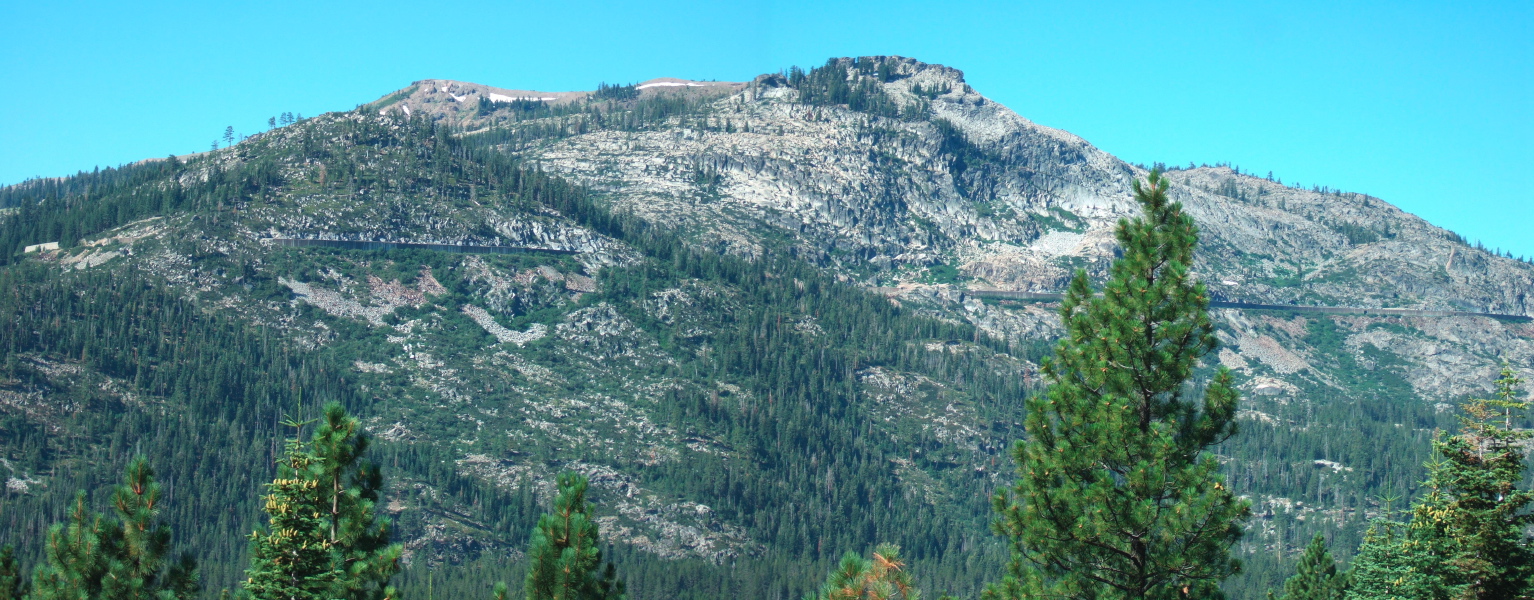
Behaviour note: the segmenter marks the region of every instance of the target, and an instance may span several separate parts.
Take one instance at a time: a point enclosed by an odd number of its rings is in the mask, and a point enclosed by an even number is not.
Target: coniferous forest
[[[1104,273],[1077,270],[1058,312],[1065,333],[1057,339],[1004,340],[940,313],[891,301],[793,244],[768,241],[755,256],[728,252],[614,206],[610,191],[583,187],[517,155],[517,150],[592,131],[629,132],[676,127],[735,131],[706,96],[642,94],[634,85],[603,86],[587,100],[566,104],[477,101],[474,114],[500,124],[473,131],[375,106],[298,121],[222,150],[0,188],[0,455],[10,479],[0,503],[0,598],[208,598],[847,599],[984,598],[1522,598],[1534,595],[1526,399],[1514,370],[1504,369],[1492,394],[1447,410],[1416,401],[1402,379],[1335,351],[1338,372],[1365,373],[1347,387],[1304,389],[1312,401],[1267,408],[1291,427],[1252,427],[1236,417],[1251,401],[1222,365],[1208,289],[1191,271],[1201,234],[1159,168],[1133,183],[1140,213],[1116,227],[1117,256]],[[886,62],[835,62],[760,79],[796,93],[797,110],[851,110],[870,125],[928,119],[930,106],[893,101],[880,86],[901,77]],[[415,228],[484,245],[515,245],[496,219],[525,221],[587,244],[580,252],[492,254],[274,246],[267,231],[309,228],[346,240]],[[934,120],[941,151],[958,175],[998,168],[949,121]],[[558,419],[522,406],[553,405],[555,395],[617,411],[615,419]],[[1342,349],[1340,324],[1313,318],[1301,334],[1315,348]],[[1339,509],[1330,514],[1255,511],[1259,499],[1277,496]],[[702,541],[678,551],[636,531],[658,522]],[[353,285],[382,299],[351,306],[314,290]],[[962,444],[942,426],[957,416],[982,424]],[[897,388],[926,404],[891,409],[886,391]],[[698,168],[698,194],[717,193],[718,173]],[[429,365],[447,379],[428,381],[405,365]],[[58,241],[53,259],[22,248]],[[518,274],[516,293],[486,272]],[[933,87],[917,94],[926,103],[952,90]]]

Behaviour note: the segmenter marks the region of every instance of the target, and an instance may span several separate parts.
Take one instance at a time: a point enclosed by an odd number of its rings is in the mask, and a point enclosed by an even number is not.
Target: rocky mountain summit
[[[1032,123],[969,88],[959,70],[896,57],[868,57],[862,62],[893,66],[881,91],[899,106],[925,109],[921,119],[877,118],[857,111],[805,105],[779,75],[764,75],[749,83],[708,83],[707,94],[717,94],[710,117],[644,132],[594,131],[519,152],[594,188],[612,191],[614,200],[650,219],[676,225],[707,223],[698,233],[750,252],[754,236],[736,237],[737,228],[771,226],[833,262],[890,269],[885,281],[918,281],[922,269],[943,263],[960,269],[971,286],[1058,292],[1071,270],[1060,258],[1101,259],[1112,255],[1111,225],[1134,210],[1127,184],[1146,171],[1123,162],[1071,134]],[[1303,190],[1215,166],[1172,171],[1174,191],[1200,221],[1206,249],[1201,269],[1217,298],[1276,303],[1426,308],[1528,314],[1534,267],[1469,249],[1455,235],[1364,194]],[[455,102],[419,90],[419,83],[406,102],[437,113]],[[497,121],[487,117],[466,120],[476,127]]]
[[[710,569],[748,558],[782,570],[876,540],[903,542],[918,561],[941,562],[955,591],[987,578],[1005,553],[986,554],[987,496],[1010,478],[1009,445],[1020,435],[1021,395],[1038,390],[1038,365],[1062,331],[1053,304],[979,297],[977,290],[1061,291],[1077,269],[1101,279],[1118,250],[1112,227],[1136,212],[1130,184],[1147,173],[1069,133],[1033,123],[969,87],[959,70],[900,57],[856,57],[730,83],[665,78],[571,93],[520,90],[424,79],[355,111],[319,116],[189,160],[146,163],[115,173],[12,186],[5,235],[20,248],[61,239],[61,248],[21,254],[8,269],[36,269],[59,286],[154,287],[290,348],[355,397],[370,429],[394,455],[388,506],[414,562],[515,561],[516,532],[561,468],[589,475],[605,533],[645,559]],[[1426,441],[1464,396],[1484,393],[1503,362],[1534,378],[1534,325],[1484,317],[1329,316],[1270,310],[1216,309],[1222,348],[1206,362],[1235,369],[1244,391],[1243,435],[1220,448],[1234,486],[1253,500],[1257,519],[1242,549],[1259,575],[1324,527],[1355,536],[1379,510],[1378,494],[1414,489]],[[1418,308],[1533,315],[1534,266],[1469,247],[1459,237],[1368,195],[1292,187],[1222,166],[1171,169],[1172,193],[1197,220],[1202,236],[1196,267],[1214,299],[1286,305]],[[104,366],[84,350],[64,354],[40,342],[7,358],[13,377],[0,382],[0,414],[59,433],[93,413],[161,411],[187,398],[138,390],[117,361]],[[11,502],[24,502],[83,459],[63,445],[26,462],[11,456]],[[276,240],[297,239],[523,247],[517,254],[287,247]],[[230,420],[265,436],[287,406],[265,397]],[[37,317],[36,332],[70,320]]]
[[[962,307],[966,288],[1059,292],[1078,267],[1100,276],[1116,250],[1112,226],[1135,211],[1128,184],[1146,170],[1126,163],[1071,134],[1033,123],[973,90],[956,69],[895,57],[866,57],[831,62],[853,74],[882,71],[879,91],[901,109],[919,109],[917,118],[881,117],[841,107],[804,104],[782,75],[764,75],[748,83],[709,86],[711,113],[644,131],[593,131],[510,151],[607,194],[614,203],[647,219],[688,231],[699,243],[757,256],[765,245],[782,244],[871,286],[892,287],[910,299],[945,298]],[[1173,193],[1198,221],[1203,236],[1198,268],[1214,299],[1274,304],[1414,308],[1514,314],[1534,312],[1534,266],[1469,247],[1456,235],[1365,194],[1299,189],[1220,166],[1172,170]],[[1531,364],[1525,327],[1471,318],[1477,324],[1455,329],[1485,331],[1474,339],[1434,336],[1442,321],[1409,324],[1434,349],[1415,352],[1429,371],[1439,370],[1428,356],[1473,363],[1461,384],[1422,381],[1417,391],[1440,400],[1485,387],[1491,367],[1501,361]],[[970,318],[1002,335],[1024,336],[1039,331],[1040,323],[987,314]],[[472,128],[495,122],[494,116],[471,121]],[[424,105],[444,103],[427,95]],[[679,88],[651,88],[655,94]]]
[[[831,60],[828,64],[852,82],[871,80],[895,108],[884,115],[811,101],[782,74],[763,75],[750,82],[708,90],[708,111],[639,131],[592,130],[532,144],[505,144],[501,148],[601,192],[613,203],[644,218],[685,231],[698,244],[750,257],[780,247],[937,316],[959,320],[1019,343],[1058,335],[1058,320],[1046,306],[981,302],[967,290],[1060,291],[1077,268],[1101,278],[1117,249],[1112,226],[1135,211],[1129,184],[1147,170],[1120,160],[1075,135],[1031,122],[970,88],[958,70],[895,56]],[[1412,308],[1531,315],[1534,266],[1468,246],[1460,237],[1367,194],[1297,188],[1220,165],[1171,169],[1172,193],[1198,221],[1202,237],[1197,269],[1216,300],[1292,305]],[[1270,417],[1275,405],[1310,401],[1320,389],[1346,396],[1360,393],[1365,380],[1383,375],[1405,381],[1400,390],[1443,411],[1468,394],[1486,393],[1497,367],[1506,362],[1529,374],[1534,361],[1534,326],[1486,318],[1337,318],[1341,343],[1319,342],[1315,317],[1219,309],[1223,348],[1218,361],[1246,375],[1253,408],[1245,414],[1255,427],[1285,427]]]

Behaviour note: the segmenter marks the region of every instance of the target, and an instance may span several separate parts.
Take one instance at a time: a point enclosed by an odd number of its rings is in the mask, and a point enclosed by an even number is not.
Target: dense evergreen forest
[[[403,145],[453,141],[427,168],[419,185],[441,185],[429,175],[457,178],[456,188],[499,181],[512,202],[539,203],[644,251],[649,260],[603,274],[602,299],[622,305],[686,278],[717,281],[748,294],[710,345],[719,351],[675,367],[677,376],[702,380],[727,372],[775,399],[770,410],[721,404],[710,394],[688,394],[668,404],[666,418],[682,427],[710,430],[751,452],[762,469],[745,469],[717,460],[647,468],[647,478],[676,492],[701,497],[783,548],[783,552],[729,568],[684,560],[679,564],[620,549],[631,594],[641,597],[791,596],[811,587],[827,561],[869,536],[895,540],[949,575],[931,579],[954,586],[978,586],[991,562],[956,550],[985,544],[983,518],[953,528],[929,506],[895,502],[902,494],[878,467],[887,454],[911,450],[867,434],[855,406],[857,369],[885,363],[966,384],[990,410],[1001,411],[1022,391],[1020,379],[973,366],[984,358],[931,356],[913,342],[975,339],[972,328],[913,316],[788,256],[760,263],[689,249],[671,234],[607,212],[580,190],[416,122],[411,132],[421,138],[386,140]],[[49,523],[60,521],[75,489],[94,489],[113,479],[132,450],[143,452],[162,475],[167,490],[165,519],[177,532],[177,544],[197,550],[208,589],[232,586],[243,568],[244,533],[255,523],[265,474],[281,452],[282,420],[296,402],[309,409],[334,399],[366,415],[368,402],[347,376],[351,347],[299,350],[288,341],[179,295],[159,277],[136,270],[68,273],[24,261],[3,273],[15,294],[6,298],[7,371],[11,389],[74,398],[79,410],[60,410],[53,428],[22,417],[8,417],[4,441],[19,473],[49,473],[54,484],[6,497],[5,510],[20,519],[6,540],[33,558]],[[217,206],[260,201],[276,155],[213,174],[211,182],[187,190],[177,177],[193,167],[170,161],[86,176],[97,190],[94,200],[74,202],[73,186],[37,186],[32,193],[69,200],[28,202],[27,219],[10,219],[5,233],[19,245],[68,230],[81,237],[146,216],[188,211],[201,221],[217,218]],[[514,546],[523,543],[539,508],[528,491],[497,490],[439,466],[455,457],[425,446],[381,444],[375,452],[388,477],[430,481]],[[406,592],[431,582],[436,590],[476,590],[490,580],[484,573],[515,567],[485,557],[479,565],[435,573],[408,570],[401,580]],[[783,322],[802,313],[814,313],[834,341],[814,349]],[[247,274],[254,290],[271,289],[274,283],[238,257],[208,257],[211,267]],[[37,374],[59,363],[86,373],[72,390],[56,390]],[[843,465],[841,485],[821,493],[825,471],[804,467],[812,463]],[[636,312],[636,322],[663,335],[665,326]],[[365,122],[353,135],[366,139],[379,134]],[[932,440],[934,462],[944,460],[941,444]],[[873,497],[885,510],[860,510]],[[971,514],[983,507],[984,496],[975,496]],[[88,214],[90,228],[71,228]]]
[[[611,210],[603,197],[516,160],[509,150],[595,129],[632,130],[679,120],[705,127],[731,127],[705,101],[684,96],[636,96],[632,86],[606,86],[593,101],[553,107],[540,103],[481,103],[479,112],[507,117],[500,126],[470,134],[423,119],[379,115],[376,106],[304,121],[219,152],[25,183],[0,190],[0,262],[1,393],[0,452],[13,482],[0,500],[1,543],[14,545],[17,571],[29,574],[43,559],[50,525],[67,522],[77,490],[87,490],[94,510],[108,509],[108,489],[140,454],[164,486],[159,518],[172,533],[172,547],[197,557],[204,598],[237,588],[251,564],[249,534],[266,524],[264,497],[294,434],[285,421],[318,417],[333,402],[361,419],[417,399],[395,393],[412,383],[358,372],[356,365],[390,359],[380,334],[295,303],[283,277],[390,264],[406,279],[429,267],[445,291],[424,307],[405,308],[391,325],[442,307],[444,345],[482,347],[489,336],[456,310],[480,292],[461,255],[411,250],[377,252],[266,248],[240,237],[259,215],[301,211],[297,199],[401,196],[426,199],[450,211],[490,209],[560,219],[633,249],[636,260],[601,268],[599,289],[565,305],[503,318],[507,327],[554,326],[571,310],[607,305],[656,342],[668,358],[643,368],[674,383],[652,410],[656,423],[728,446],[729,454],[692,453],[680,460],[650,462],[573,447],[546,446],[538,459],[554,467],[574,460],[632,471],[646,488],[703,503],[763,545],[759,552],[717,562],[695,557],[669,558],[610,540],[599,548],[634,598],[793,598],[824,591],[825,574],[845,566],[843,581],[878,587],[891,571],[874,569],[898,545],[898,560],[928,593],[973,597],[1001,576],[1008,559],[1007,541],[991,532],[991,496],[1010,479],[1009,443],[1023,438],[1024,398],[1043,390],[1022,368],[1052,354],[1052,340],[1011,344],[979,334],[974,327],[897,305],[833,274],[784,245],[753,261],[693,246],[684,235]],[[1249,534],[1233,547],[1246,566],[1224,589],[1233,597],[1258,598],[1293,574],[1298,551],[1320,533],[1331,553],[1347,561],[1358,547],[1380,555],[1403,524],[1369,524],[1385,498],[1417,498],[1435,452],[1433,431],[1456,429],[1454,415],[1414,400],[1409,386],[1382,369],[1349,363],[1337,366],[1359,376],[1346,393],[1323,387],[1302,390],[1312,402],[1281,404],[1253,397],[1241,401],[1293,427],[1251,428],[1210,447],[1230,488],[1259,507],[1248,527],[1272,531],[1278,541]],[[494,534],[493,544],[452,558],[422,548],[392,580],[400,597],[490,597],[498,580],[517,598],[529,565],[521,551],[537,545],[540,517],[554,506],[553,481],[505,487],[456,467],[465,454],[452,440],[468,425],[441,421],[418,424],[443,441],[375,438],[367,455],[384,477],[384,499],[429,486],[433,510]],[[989,422],[986,468],[973,468],[967,451],[920,428],[890,430],[877,419],[864,376],[873,368],[916,374],[933,382],[931,395]],[[25,245],[58,240],[65,251],[90,243],[107,231],[155,218],[195,234],[167,242],[189,257],[188,277],[127,259],[92,268],[65,268],[20,253]],[[883,118],[916,119],[884,98],[876,84],[893,76],[873,65],[833,63],[781,77],[809,106],[839,106]],[[700,285],[727,292],[699,299],[704,323],[667,322],[645,306],[658,293]],[[963,491],[939,502],[924,502],[890,472],[890,464],[912,464]],[[396,541],[420,538],[431,527],[418,512],[389,513]],[[308,343],[281,316],[294,314],[334,332],[325,343]],[[1306,338],[1321,348],[1343,343],[1334,323],[1312,320]],[[1331,513],[1263,509],[1271,496],[1342,508]],[[616,389],[622,382],[592,380],[571,363],[562,374],[571,388]],[[507,269],[573,265],[567,259],[496,257]],[[956,137],[949,152],[973,165],[986,160]],[[519,351],[533,358],[557,355],[536,342]],[[1200,387],[1217,375],[1202,365],[1189,376]],[[722,380],[734,381],[743,391],[720,393]],[[214,289],[240,290],[243,305]],[[275,306],[274,313],[244,311],[246,306]],[[808,317],[822,336],[803,335]],[[508,444],[506,457],[531,452]]]

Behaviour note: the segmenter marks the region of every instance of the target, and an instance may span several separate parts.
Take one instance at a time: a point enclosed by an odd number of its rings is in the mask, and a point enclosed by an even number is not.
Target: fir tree
[[[533,532],[528,551],[529,568],[525,583],[526,600],[622,600],[625,596],[623,581],[616,579],[614,566],[610,563],[599,573],[602,562],[598,527],[591,515],[585,498],[588,482],[583,475],[566,471],[557,477],[558,493],[554,501],[554,511],[541,516]]]
[[[1167,200],[1168,181],[1153,170],[1145,186],[1136,180],[1133,190],[1145,214],[1119,223],[1115,233],[1124,255],[1115,261],[1102,296],[1095,298],[1084,270],[1075,275],[1060,311],[1068,332],[1042,370],[1050,384],[1046,394],[1029,398],[1025,438],[1012,450],[1020,478],[1011,492],[998,493],[993,502],[1000,515],[993,528],[1010,539],[1013,554],[1004,579],[986,589],[986,598],[1154,598],[1218,596],[1220,582],[1240,569],[1229,550],[1249,513],[1249,503],[1234,497],[1206,449],[1234,435],[1237,397],[1229,371],[1222,368],[1202,390],[1201,403],[1188,383],[1200,358],[1216,347],[1205,288],[1187,275],[1197,241],[1197,229],[1179,204]]]
[[[376,520],[374,510],[382,480],[378,470],[362,459],[369,441],[360,431],[360,423],[335,402],[328,405],[310,444],[302,444],[300,435],[290,439],[276,479],[268,486],[265,507],[270,522],[266,529],[252,533],[251,565],[243,588],[255,598],[293,600],[318,599],[375,600],[394,596],[388,582],[397,571],[402,546],[389,544],[389,528]],[[305,423],[289,421],[288,425],[300,429]]]
[[[1534,497],[1534,493],[1519,487],[1525,473],[1523,445],[1534,433],[1513,428],[1513,422],[1528,406],[1528,401],[1520,399],[1522,382],[1508,366],[1503,368],[1496,383],[1496,395],[1490,399],[1473,399],[1462,405],[1461,431],[1455,436],[1440,436],[1433,444],[1440,458],[1429,464],[1428,492],[1414,508],[1411,535],[1442,558],[1443,576],[1456,590],[1456,595],[1465,599],[1525,598],[1531,595],[1531,580],[1534,576],[1534,552],[1525,528],[1534,523],[1534,515],[1527,510]]]
[[[850,551],[846,553],[819,592],[806,597],[807,600],[919,600],[920,592],[916,588],[912,577],[905,568],[905,563],[899,555],[900,548],[892,544],[881,544],[873,550],[871,558],[865,559]]]
[[[118,517],[119,533],[115,537],[115,551],[109,560],[103,583],[103,595],[108,598],[138,598],[161,597],[186,598],[195,597],[200,590],[196,574],[196,562],[189,553],[182,554],[179,561],[169,566],[163,578],[158,578],[170,546],[171,530],[155,523],[161,492],[146,458],[139,456],[130,461],[123,484],[116,489],[111,500]]]
[[[1423,544],[1404,535],[1407,525],[1387,518],[1375,521],[1368,530],[1348,573],[1348,588],[1343,597],[1347,600],[1447,600],[1449,591],[1435,571],[1437,561]]]
[[[1336,563],[1326,547],[1324,537],[1318,533],[1307,547],[1298,564],[1296,573],[1284,582],[1282,600],[1340,600],[1346,590],[1346,577],[1338,572]]]
[[[264,506],[269,521],[265,530],[251,533],[251,562],[243,588],[251,597],[262,600],[328,600],[330,591],[340,578],[331,542],[328,538],[329,527],[325,517],[329,509],[315,464],[317,460],[298,436],[287,441],[285,454],[279,463],[279,475],[269,484]],[[288,422],[296,428],[298,423]]]

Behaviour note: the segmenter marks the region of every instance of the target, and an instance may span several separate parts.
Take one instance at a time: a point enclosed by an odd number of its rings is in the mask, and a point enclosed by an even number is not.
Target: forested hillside
[[[764,76],[748,84],[617,86],[532,100],[498,89],[429,79],[357,110],[301,120],[217,151],[20,184],[0,189],[0,342],[0,453],[9,476],[0,511],[12,525],[0,533],[27,572],[42,558],[48,525],[63,522],[78,489],[100,509],[133,454],[145,455],[165,489],[160,518],[174,530],[173,545],[198,556],[206,598],[245,579],[249,534],[264,522],[262,495],[292,433],[283,420],[315,418],[333,400],[361,419],[386,485],[379,504],[404,552],[401,597],[489,597],[495,581],[520,581],[530,534],[566,469],[583,474],[606,548],[633,598],[792,598],[816,590],[841,555],[892,542],[926,591],[970,597],[1001,575],[1008,548],[990,531],[992,494],[1012,483],[1011,443],[1023,437],[1024,398],[1041,390],[1039,365],[1063,330],[1053,305],[967,297],[970,286],[1060,291],[1075,268],[1101,281],[1115,252],[1110,227],[1132,209],[1127,181],[1144,173],[1064,133],[1033,125],[975,94],[955,70],[882,57]],[[1388,497],[1412,498],[1424,478],[1435,429],[1455,427],[1454,403],[1487,390],[1503,360],[1525,370],[1534,342],[1530,325],[1475,318],[1334,317],[1225,309],[1214,313],[1218,349],[1192,371],[1199,386],[1225,365],[1241,391],[1240,434],[1214,448],[1232,491],[1253,502],[1253,518],[1236,551],[1248,568],[1225,586],[1234,597],[1256,598],[1279,584],[1317,531],[1346,559]],[[1527,265],[1481,253],[1376,200],[1302,190],[1212,167],[1167,175],[1203,235],[1193,266],[1217,297],[1319,304],[1362,303],[1526,312]],[[285,238],[519,247],[505,254],[283,246]],[[1449,266],[1413,256],[1459,243]],[[57,241],[59,250],[24,253],[25,246]]]

